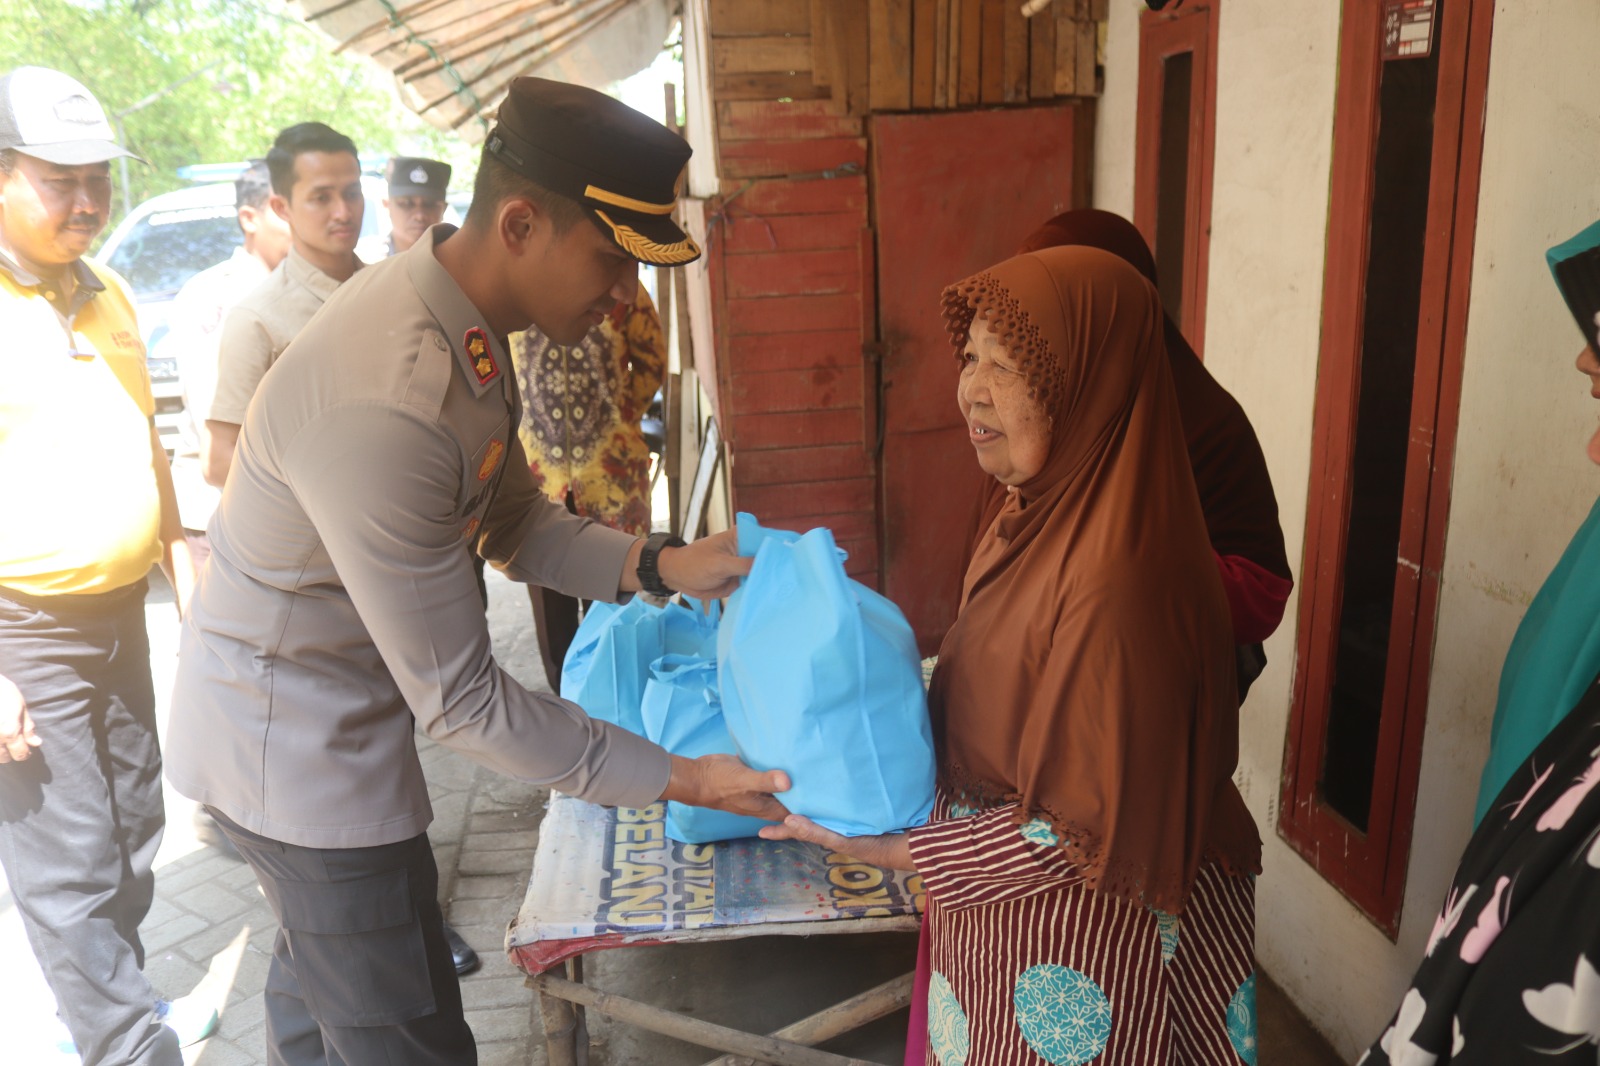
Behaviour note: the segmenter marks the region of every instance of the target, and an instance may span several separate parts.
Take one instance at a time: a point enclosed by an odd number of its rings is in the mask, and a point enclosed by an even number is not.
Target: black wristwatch
[[[684,547],[687,543],[680,538],[664,532],[658,532],[650,535],[644,542],[636,569],[636,573],[643,591],[652,595],[664,597],[672,595],[676,590],[669,587],[662,581],[658,567],[658,558],[662,549],[668,547]]]

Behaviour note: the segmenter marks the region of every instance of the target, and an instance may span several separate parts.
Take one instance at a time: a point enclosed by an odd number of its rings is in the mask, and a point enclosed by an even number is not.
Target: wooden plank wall
[[[1058,0],[1026,19],[1020,0],[707,0],[721,195],[710,203],[709,260],[716,329],[716,405],[730,453],[734,505],[775,526],[802,530],[826,524],[850,556],[847,571],[871,587],[879,583],[876,411],[868,349],[876,339],[874,247],[868,212],[866,117],[869,113],[1014,104],[1097,92],[1096,43],[1108,0]]]
[[[817,35],[850,32],[849,5],[816,4],[811,0],[711,0],[709,15],[720,172],[725,182],[712,241],[713,286],[721,292],[716,316],[720,410],[730,450],[734,504],[773,526],[802,530],[825,524],[850,555],[847,570],[870,587],[878,583],[875,459],[868,449],[863,342],[875,329],[875,309],[869,306],[871,238],[867,213],[865,118],[835,105],[831,83],[849,87],[851,75],[843,66],[817,70]]]

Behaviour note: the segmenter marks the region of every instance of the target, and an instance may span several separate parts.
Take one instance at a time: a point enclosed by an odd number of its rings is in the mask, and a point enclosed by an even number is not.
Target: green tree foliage
[[[184,184],[175,169],[185,164],[242,160],[264,155],[277,131],[299,121],[320,120],[351,136],[364,154],[415,154],[444,159],[456,167],[454,186],[470,185],[477,148],[435,129],[401,105],[391,75],[364,57],[335,54],[332,39],[304,23],[284,0],[0,0],[0,72],[26,63],[56,68],[82,81],[123,125],[129,146],[150,164],[129,166],[132,204]],[[120,215],[128,206],[118,203],[113,214]]]

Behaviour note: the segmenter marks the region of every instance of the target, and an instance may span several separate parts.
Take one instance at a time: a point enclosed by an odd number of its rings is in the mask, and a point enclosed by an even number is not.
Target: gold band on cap
[[[610,228],[617,244],[635,258],[659,265],[675,265],[689,262],[700,256],[702,250],[687,236],[681,241],[665,245],[652,241],[625,224],[618,223],[597,208],[594,213]]]
[[[639,200],[605,190],[591,184],[585,187],[584,197],[638,213],[663,216],[671,214],[675,206],[675,201],[664,204],[657,204]]]

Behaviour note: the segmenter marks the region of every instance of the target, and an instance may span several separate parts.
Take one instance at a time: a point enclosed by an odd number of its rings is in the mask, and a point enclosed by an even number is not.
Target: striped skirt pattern
[[[1181,919],[1085,888],[1056,847],[1042,847],[1034,824],[1017,827],[1003,809],[932,824],[913,833],[913,851],[928,887],[927,915],[932,967],[928,996],[929,1066],[1008,1066],[1026,1064],[1121,1066],[1255,1066],[1254,885],[1251,878],[1230,876],[1213,864],[1203,866]]]

